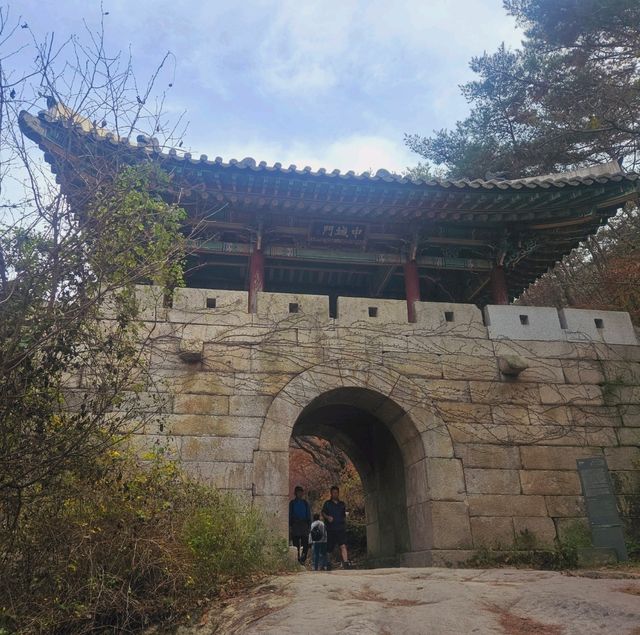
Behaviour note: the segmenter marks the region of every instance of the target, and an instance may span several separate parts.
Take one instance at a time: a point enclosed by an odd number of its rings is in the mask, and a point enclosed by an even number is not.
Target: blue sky
[[[147,77],[168,49],[174,55],[172,67],[160,82],[174,81],[166,106],[171,113],[185,111],[189,123],[183,147],[227,159],[251,156],[260,161],[359,171],[381,168],[399,171],[419,161],[403,145],[403,132],[427,134],[434,129],[451,126],[467,112],[457,86],[472,77],[467,64],[472,55],[494,50],[503,41],[515,48],[522,37],[502,8],[501,0],[422,0],[317,2],[249,0],[242,2],[226,1],[104,0],[109,49],[131,49],[137,76]],[[13,15],[21,14],[37,36],[54,31],[59,39],[83,31],[83,19],[95,27],[100,17],[100,3],[94,0],[26,0],[9,2]]]

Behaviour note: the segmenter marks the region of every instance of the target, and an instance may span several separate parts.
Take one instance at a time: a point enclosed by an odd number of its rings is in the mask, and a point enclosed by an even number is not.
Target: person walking
[[[292,543],[297,549],[299,563],[304,564],[307,557],[309,545],[309,536],[311,521],[311,512],[309,504],[304,498],[304,489],[299,485],[294,488],[294,497],[289,504],[289,530]]]
[[[326,522],[327,534],[327,554],[331,555],[335,547],[339,545],[342,564],[343,569],[350,569],[352,566],[348,559],[348,555],[346,543],[346,524],[347,510],[344,502],[339,499],[339,488],[335,485],[330,488],[330,499],[325,502],[322,508],[322,516]]]
[[[327,532],[324,522],[320,519],[320,515],[316,513],[313,516],[309,537],[309,542],[312,548],[313,566],[313,571],[323,570],[327,570]]]

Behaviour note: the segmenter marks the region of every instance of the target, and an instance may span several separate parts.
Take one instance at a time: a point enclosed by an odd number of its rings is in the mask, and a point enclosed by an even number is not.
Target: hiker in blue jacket
[[[298,560],[302,565],[306,560],[309,547],[309,535],[311,523],[311,510],[309,504],[304,498],[304,489],[299,485],[294,488],[294,497],[289,504],[289,531],[292,544],[297,548],[298,554]]]

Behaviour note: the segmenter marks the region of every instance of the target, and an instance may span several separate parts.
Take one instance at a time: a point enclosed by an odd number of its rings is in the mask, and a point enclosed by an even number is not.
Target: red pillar
[[[257,313],[257,294],[263,290],[264,286],[264,252],[260,249],[256,249],[250,254],[249,267],[249,284],[248,309],[249,313]]]
[[[504,268],[501,266],[497,265],[491,270],[490,281],[490,286],[492,303],[496,305],[509,305],[509,297]]]
[[[414,259],[404,264],[405,294],[406,292],[407,310],[408,320],[411,324],[416,321],[415,302],[420,301],[420,286],[417,263]]]

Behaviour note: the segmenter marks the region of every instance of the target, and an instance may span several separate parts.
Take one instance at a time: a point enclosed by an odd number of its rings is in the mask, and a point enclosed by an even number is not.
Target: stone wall
[[[510,306],[487,306],[484,317],[474,305],[423,302],[416,305],[417,322],[408,324],[405,301],[339,297],[336,319],[330,318],[327,296],[260,293],[256,315],[247,314],[247,293],[196,289],[177,289],[172,308],[163,308],[161,294],[153,287],[138,288],[152,371],[145,398],[161,401],[167,415],[134,435],[140,450],[160,444],[189,470],[219,487],[263,506],[284,531],[288,485],[288,444],[293,425],[327,394],[338,395],[333,401],[357,407],[388,426],[401,452],[405,477],[407,514],[411,545],[403,557],[409,565],[461,560],[477,547],[512,544],[520,531],[530,530],[541,543],[551,543],[571,522],[583,522],[585,513],[576,466],[576,458],[604,454],[617,484],[621,508],[631,507],[640,449],[640,347],[627,313]],[[380,530],[372,524],[370,537]]]

